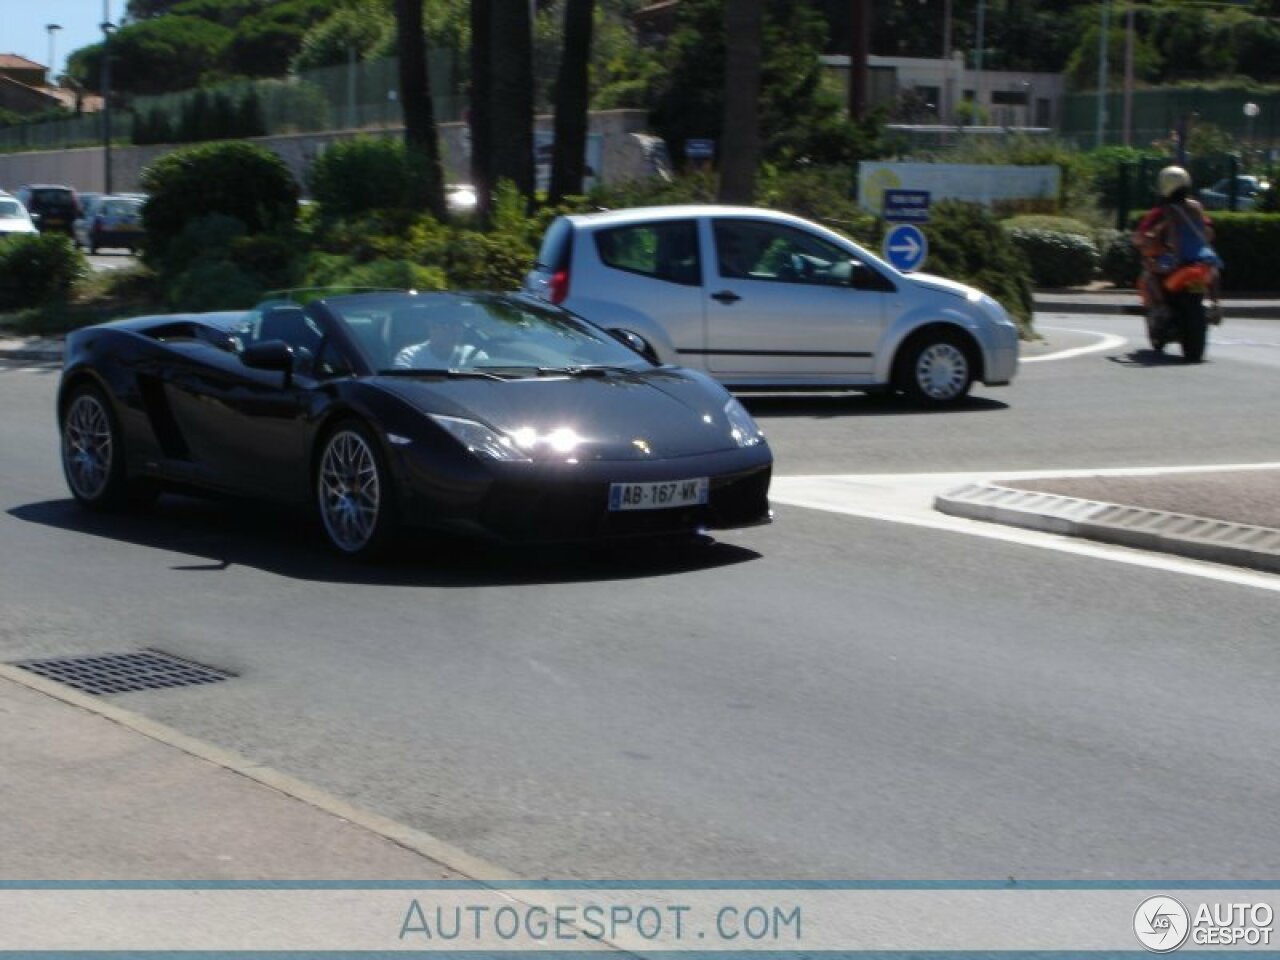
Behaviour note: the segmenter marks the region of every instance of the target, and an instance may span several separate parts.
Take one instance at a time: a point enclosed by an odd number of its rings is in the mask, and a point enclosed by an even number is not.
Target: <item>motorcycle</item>
[[[1207,342],[1207,329],[1211,322],[1221,322],[1215,308],[1212,314],[1205,304],[1205,295],[1210,289],[1214,279],[1215,267],[1204,263],[1192,263],[1178,267],[1162,279],[1164,294],[1164,310],[1149,305],[1146,315],[1148,337],[1153,350],[1162,354],[1167,344],[1180,343],[1183,358],[1187,363],[1202,362]]]

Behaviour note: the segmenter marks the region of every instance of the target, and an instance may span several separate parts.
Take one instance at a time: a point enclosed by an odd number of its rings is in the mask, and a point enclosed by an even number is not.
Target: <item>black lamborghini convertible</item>
[[[565,311],[518,295],[380,292],[317,298],[306,304],[274,300],[249,312],[152,316],[76,330],[68,339],[58,401],[64,471],[73,496],[89,508],[118,509],[147,502],[164,489],[218,491],[311,506],[331,544],[347,556],[373,555],[406,527],[448,530],[513,541],[564,542],[689,532],[767,523],[772,454],[758,427],[739,402],[706,375],[647,361],[623,332],[613,335]]]

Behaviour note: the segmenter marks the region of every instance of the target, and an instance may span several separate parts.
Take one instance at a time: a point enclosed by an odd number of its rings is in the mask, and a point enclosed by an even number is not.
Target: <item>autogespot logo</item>
[[[1186,941],[1190,926],[1190,917],[1185,907],[1177,900],[1168,896],[1153,896],[1144,901],[1135,912],[1133,923],[1135,934],[1142,945],[1150,951],[1160,953],[1170,952],[1177,949]]]

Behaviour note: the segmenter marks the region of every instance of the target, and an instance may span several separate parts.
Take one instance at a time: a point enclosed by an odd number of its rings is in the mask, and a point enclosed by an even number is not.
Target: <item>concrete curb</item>
[[[1016,489],[985,483],[971,483],[935,497],[934,508],[945,514],[1171,554],[1280,574],[1280,530],[1189,515]]]
[[[1144,313],[1136,295],[1120,293],[1107,294],[1037,292],[1033,296],[1034,311],[1038,313],[1072,313],[1126,315],[1140,316]],[[1280,317],[1280,300],[1234,298],[1224,297],[1222,302],[1225,316],[1228,321],[1233,317],[1271,319]]]

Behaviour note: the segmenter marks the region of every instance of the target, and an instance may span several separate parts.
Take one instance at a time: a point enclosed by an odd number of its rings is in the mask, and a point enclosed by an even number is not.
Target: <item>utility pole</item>
[[[1097,119],[1096,146],[1101,148],[1104,144],[1106,120],[1106,109],[1107,81],[1109,69],[1108,58],[1108,44],[1110,0],[1103,0],[1102,6],[1099,48],[1098,96]]]
[[[1134,23],[1135,13],[1133,4],[1131,0],[1126,8],[1125,47],[1123,114],[1123,145],[1132,146],[1133,132],[1132,128],[1133,118],[1134,69],[1134,46],[1135,42]]]
[[[867,113],[869,102],[869,72],[868,68],[871,10],[870,0],[851,0],[851,35],[849,93],[849,115],[855,119],[864,119]]]

